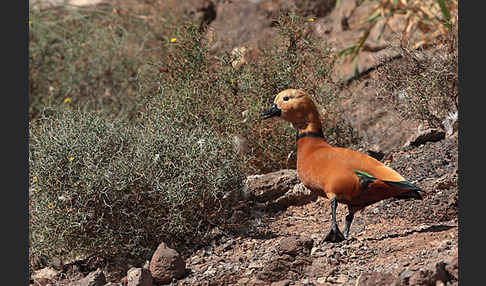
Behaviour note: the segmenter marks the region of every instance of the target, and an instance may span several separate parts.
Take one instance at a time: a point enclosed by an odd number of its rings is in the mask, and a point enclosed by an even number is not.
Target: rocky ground
[[[314,198],[299,185],[295,170],[284,170],[270,174],[248,177],[247,205],[235,222],[245,222],[246,229],[238,235],[229,235],[222,230],[208,246],[183,256],[167,248],[163,263],[169,263],[167,284],[172,285],[458,285],[458,155],[457,134],[437,142],[427,142],[416,147],[408,146],[389,152],[381,159],[427,192],[422,201],[389,199],[370,206],[356,216],[350,231],[351,239],[340,243],[331,243],[322,241],[330,226],[330,212],[329,201],[325,198]],[[130,272],[138,271],[149,277],[156,272],[149,262],[143,267],[129,270],[127,277],[120,279],[123,273],[111,273],[106,267],[101,271],[83,274],[80,268],[63,272],[53,270],[52,279],[60,285],[153,285],[152,279],[144,284],[140,280],[128,279]],[[345,206],[339,206],[337,212],[342,229],[347,210]],[[97,282],[100,273],[105,276]]]

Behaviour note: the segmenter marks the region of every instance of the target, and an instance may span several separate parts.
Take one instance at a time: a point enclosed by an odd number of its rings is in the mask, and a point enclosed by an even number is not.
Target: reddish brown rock
[[[279,243],[278,250],[280,254],[286,254],[294,256],[301,254],[310,254],[310,250],[312,249],[313,244],[313,240],[309,238],[304,238],[293,236],[291,237],[285,237],[281,239]]]
[[[174,279],[179,279],[184,275],[185,271],[185,263],[184,261],[176,250],[169,248],[166,244],[162,242],[158,247],[153,255],[149,265],[149,269],[155,282],[160,283],[170,283]]]

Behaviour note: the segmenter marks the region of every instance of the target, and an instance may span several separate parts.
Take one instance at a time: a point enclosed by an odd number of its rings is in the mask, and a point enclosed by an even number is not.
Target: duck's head
[[[273,106],[267,110],[264,111],[260,114],[266,119],[276,116],[278,116],[283,119],[292,123],[295,128],[300,129],[305,129],[309,124],[313,123],[320,124],[317,108],[312,100],[304,91],[295,89],[287,89],[276,95]]]

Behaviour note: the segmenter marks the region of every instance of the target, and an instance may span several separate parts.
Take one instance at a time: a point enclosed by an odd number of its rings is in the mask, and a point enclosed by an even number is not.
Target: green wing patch
[[[354,171],[356,175],[361,176],[363,176],[371,178],[376,179],[376,178],[369,174],[363,171],[357,170],[352,170]]]
[[[360,185],[363,190],[367,188],[370,183],[374,182],[377,178],[363,171],[357,170],[353,170],[354,173],[358,176]]]

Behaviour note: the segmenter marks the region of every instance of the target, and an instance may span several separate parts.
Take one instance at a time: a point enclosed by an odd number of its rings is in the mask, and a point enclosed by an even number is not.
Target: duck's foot
[[[345,240],[346,239],[342,232],[336,227],[337,228],[332,228],[325,238],[324,241],[335,242],[340,242]]]

